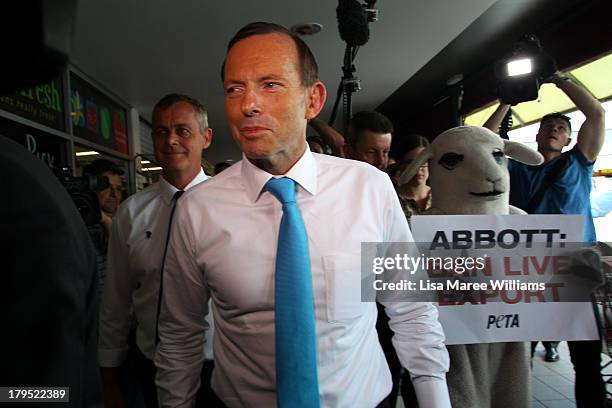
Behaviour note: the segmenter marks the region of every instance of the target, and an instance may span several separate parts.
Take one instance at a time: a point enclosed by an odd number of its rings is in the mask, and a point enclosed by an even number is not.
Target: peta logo
[[[519,314],[508,314],[506,315],[498,315],[500,316],[492,315],[488,315],[487,329],[491,329],[493,325],[497,328],[507,328],[520,327],[519,320]]]

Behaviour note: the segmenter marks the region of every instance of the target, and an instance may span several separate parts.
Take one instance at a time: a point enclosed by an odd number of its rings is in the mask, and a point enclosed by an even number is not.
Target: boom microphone
[[[369,39],[369,29],[367,21],[367,13],[357,0],[339,0],[336,11],[338,23],[338,27],[341,39],[346,42],[348,46],[360,46],[366,44]]]

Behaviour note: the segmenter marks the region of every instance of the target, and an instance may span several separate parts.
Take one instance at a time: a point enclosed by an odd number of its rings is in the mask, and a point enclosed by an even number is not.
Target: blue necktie
[[[265,184],[265,189],[275,196],[282,204],[283,213],[280,225],[277,250],[275,278],[275,323],[277,404],[279,408],[292,407],[312,408],[320,405],[318,387],[314,308],[308,241],[304,224],[295,196],[295,180],[284,178],[272,178]]]

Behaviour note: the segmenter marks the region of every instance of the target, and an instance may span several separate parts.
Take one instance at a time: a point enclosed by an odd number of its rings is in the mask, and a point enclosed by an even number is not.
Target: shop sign
[[[40,124],[65,132],[64,95],[61,78],[57,78],[47,83],[28,88],[16,93],[7,95],[0,96],[0,109],[7,111]]]
[[[74,135],[90,141],[110,148],[124,154],[129,154],[127,127],[127,113],[125,108],[114,102],[75,74],[71,73],[70,80],[71,88],[70,92],[71,112],[71,117]]]
[[[0,134],[13,140],[23,146],[42,161],[53,170],[69,167],[67,152],[67,141],[64,139],[37,129],[2,118],[0,118]]]

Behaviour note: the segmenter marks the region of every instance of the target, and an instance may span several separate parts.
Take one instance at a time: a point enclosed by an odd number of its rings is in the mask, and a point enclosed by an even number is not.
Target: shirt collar
[[[161,176],[159,179],[160,193],[163,200],[167,205],[170,205],[174,195],[179,189],[171,184]],[[204,181],[208,178],[201,168],[199,172],[183,190],[187,190],[196,185]]]
[[[290,178],[300,185],[304,190],[313,195],[316,194],[317,186],[317,167],[315,158],[307,146],[304,152],[300,158],[286,174],[279,176],[273,175],[259,168],[249,161],[244,154],[241,164],[241,173],[248,199],[252,202],[256,202],[260,196],[264,186],[270,178],[277,177],[286,177]]]

